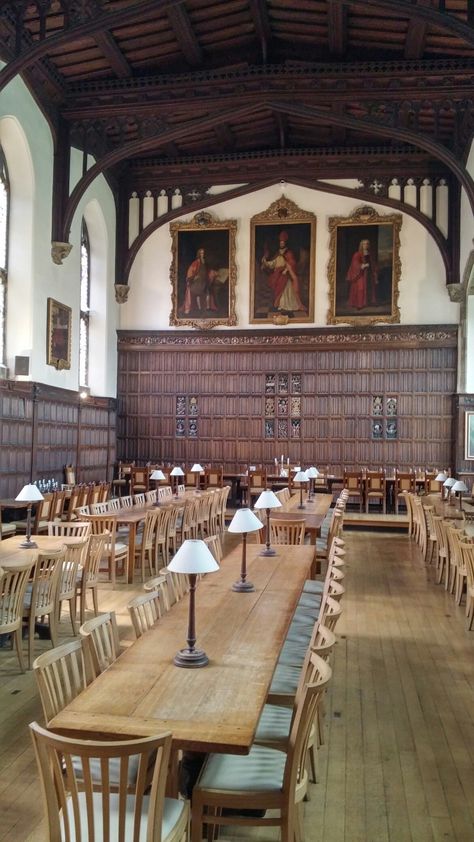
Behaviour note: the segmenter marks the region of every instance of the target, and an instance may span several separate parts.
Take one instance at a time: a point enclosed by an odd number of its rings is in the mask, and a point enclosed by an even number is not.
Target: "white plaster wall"
[[[0,141],[5,151],[11,184],[11,212],[8,291],[7,296],[7,364],[13,372],[15,355],[30,355],[30,380],[73,390],[78,390],[79,291],[80,223],[85,207],[96,201],[102,212],[91,217],[103,219],[97,237],[92,237],[97,251],[92,260],[98,271],[92,280],[98,311],[98,327],[92,329],[94,354],[93,392],[108,396],[116,395],[116,339],[115,334],[117,314],[113,289],[115,208],[110,189],[102,177],[96,180],[86,193],[74,217],[70,240],[74,248],[62,266],[54,265],[51,256],[51,230],[53,143],[49,125],[21,80],[17,77],[0,94]],[[46,363],[47,297],[55,299],[73,309],[71,370],[57,371]],[[76,183],[83,158],[78,154],[71,157],[71,182]],[[102,293],[95,291],[95,284],[99,285]]]
[[[458,323],[460,305],[450,302],[446,289],[444,267],[436,245],[424,227],[408,215],[403,214],[400,255],[402,266],[399,301],[402,324]],[[122,329],[152,330],[169,328],[169,316],[171,308],[171,289],[169,275],[171,256],[171,241],[168,225],[154,232],[140,249],[131,271],[129,301],[120,308],[120,325]],[[303,209],[315,212],[317,219],[316,251],[315,326],[325,326],[329,304],[327,271],[329,258],[329,241],[328,220],[330,216],[347,216],[362,203],[349,198],[319,192],[287,183],[284,187],[284,195]],[[208,208],[220,219],[238,219],[236,244],[237,258],[237,274],[236,307],[239,328],[249,328],[250,220],[253,215],[261,212],[282,195],[281,184]],[[379,213],[393,213],[393,209],[374,203],[373,205]],[[193,217],[189,213],[180,219],[188,221]],[[267,327],[251,325],[254,330]]]

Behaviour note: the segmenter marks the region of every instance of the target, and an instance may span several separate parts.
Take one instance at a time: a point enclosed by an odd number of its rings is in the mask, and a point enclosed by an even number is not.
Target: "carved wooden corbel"
[[[128,284],[115,284],[115,299],[117,303],[122,304],[127,302],[130,288]]]
[[[67,258],[72,248],[72,244],[66,242],[52,241],[51,248],[51,254],[53,262],[57,265],[62,265],[64,259]]]
[[[447,284],[447,288],[449,296],[451,302],[460,303],[463,301],[464,293],[464,286],[460,283],[450,283],[452,284]]]

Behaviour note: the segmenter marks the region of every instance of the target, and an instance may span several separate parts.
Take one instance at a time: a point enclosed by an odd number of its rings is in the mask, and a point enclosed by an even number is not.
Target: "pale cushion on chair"
[[[325,585],[324,581],[319,581],[308,579],[305,583],[303,589],[303,593],[316,594],[322,595],[324,589],[324,585]]]
[[[288,739],[291,727],[293,712],[292,708],[278,705],[273,705],[269,704],[264,706],[257,728],[255,736],[255,742],[283,742]]]
[[[282,664],[278,663],[275,670],[269,692],[272,695],[295,695],[298,685],[301,673],[301,666],[297,666],[286,664]]]
[[[286,760],[286,754],[280,750],[259,746],[253,746],[249,754],[244,756],[220,754],[213,754],[209,756],[199,780],[199,786],[203,789],[215,789],[219,790],[260,792],[265,791],[278,791],[282,789]]]
[[[185,806],[185,802],[176,799],[164,798],[164,805],[162,827],[162,839],[165,840],[178,821]],[[93,811],[96,836],[97,840],[102,838],[102,795],[97,792],[92,795],[94,807]],[[118,795],[110,794],[110,810],[108,814],[110,821],[110,839],[118,839],[117,817],[118,813]],[[125,837],[127,840],[133,838],[133,824],[135,801],[134,796],[127,796]],[[87,828],[87,811],[85,805],[85,793],[78,794],[81,823],[85,833]],[[147,826],[146,821],[141,823],[141,830],[138,842],[146,842],[147,834]],[[72,801],[67,800],[68,814],[70,818],[70,826],[74,828],[72,808]],[[142,815],[146,816],[148,809],[148,796],[143,796]]]

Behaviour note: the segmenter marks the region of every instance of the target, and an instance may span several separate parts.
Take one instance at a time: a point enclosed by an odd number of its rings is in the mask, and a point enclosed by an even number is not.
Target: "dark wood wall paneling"
[[[263,332],[231,331],[208,333],[119,331],[119,347],[117,445],[119,456],[127,460],[178,463],[221,463],[230,471],[252,464],[270,464],[282,454],[294,463],[312,464],[338,472],[345,466],[426,467],[455,467],[455,425],[453,417],[457,362],[457,328],[453,326],[391,327],[381,328]],[[301,374],[301,437],[292,438],[290,412],[287,437],[265,438],[265,386],[268,373]],[[397,397],[397,439],[374,440],[372,436],[373,396]],[[177,436],[177,396],[185,396],[187,409],[183,419],[187,435]],[[197,397],[197,437],[189,436],[189,397]]]
[[[457,473],[460,479],[463,479],[470,488],[474,482],[474,459],[466,459],[466,412],[474,413],[474,394],[460,394],[455,397],[454,404],[454,414],[455,446]]]
[[[76,465],[77,480],[86,482],[111,478],[115,461],[115,439],[116,401],[105,398],[87,398],[84,402],[79,399],[77,393],[28,382],[0,381],[0,498],[15,497],[25,483],[43,478],[53,478],[60,482],[64,482],[64,465],[69,464]]]

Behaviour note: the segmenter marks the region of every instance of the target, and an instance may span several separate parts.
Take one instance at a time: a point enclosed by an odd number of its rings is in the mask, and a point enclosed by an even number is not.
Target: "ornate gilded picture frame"
[[[285,324],[314,322],[314,285],[315,263],[316,217],[313,213],[303,210],[285,196],[276,201],[265,211],[251,218],[250,291],[250,324]]]
[[[177,222],[169,224],[172,237],[172,261],[170,269],[170,278],[172,290],[172,307],[170,317],[170,325],[179,326],[189,326],[206,329],[221,325],[236,325],[235,302],[236,270],[235,256],[237,220],[219,220],[209,212],[200,212],[189,222]]]
[[[465,459],[468,460],[474,459],[474,412],[469,411],[465,413]]]
[[[356,209],[350,217],[329,217],[330,245],[330,259],[328,268],[329,300],[328,324],[369,325],[379,323],[400,323],[398,301],[401,266],[399,254],[402,214],[379,215],[373,208],[365,206]]]
[[[70,369],[71,365],[71,335],[72,311],[70,307],[62,304],[51,298],[47,298],[47,364],[53,366],[59,370]]]

